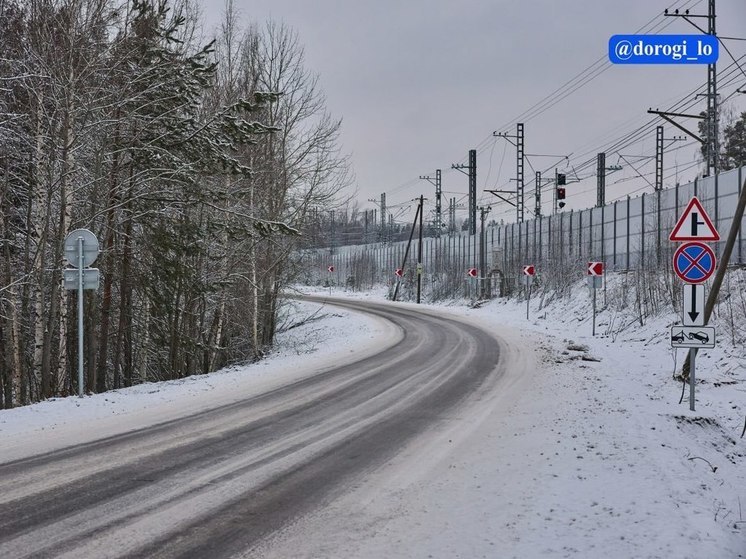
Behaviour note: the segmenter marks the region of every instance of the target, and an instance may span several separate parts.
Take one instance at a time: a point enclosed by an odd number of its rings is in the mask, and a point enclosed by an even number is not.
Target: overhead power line
[[[646,119],[644,114],[619,124],[615,129],[606,133],[595,141],[601,142],[586,151],[582,151],[568,160],[567,168],[580,175],[587,171],[596,164],[596,153],[605,152],[611,156],[640,143],[648,140],[658,121],[657,117]],[[611,66],[606,53],[581,71],[515,117],[496,129],[504,132],[517,122],[525,122],[536,118],[595,79]],[[719,76],[720,88],[723,93],[736,84],[732,91],[723,97],[723,102],[738,94],[738,86],[746,74],[742,63],[746,55],[737,57],[721,42],[732,38],[718,37],[732,61]],[[674,97],[668,110],[675,111],[683,111],[690,110],[701,102],[696,96],[707,90],[707,83],[679,98]],[[659,32],[673,23],[674,19],[658,14],[635,32],[649,34]],[[484,181],[486,190],[492,171],[492,160],[494,155],[495,137],[491,133],[476,145],[477,154],[482,153],[489,148],[489,167]],[[691,9],[701,4],[705,0],[678,0],[669,8],[682,10]],[[417,179],[412,179],[392,189],[391,193],[400,191],[417,183]],[[495,183],[497,189],[507,146],[505,146]],[[679,172],[695,166],[697,162],[684,168],[679,167]],[[529,168],[534,169],[533,164],[528,160]],[[485,199],[483,193],[479,199]],[[660,103],[664,106],[669,103]]]

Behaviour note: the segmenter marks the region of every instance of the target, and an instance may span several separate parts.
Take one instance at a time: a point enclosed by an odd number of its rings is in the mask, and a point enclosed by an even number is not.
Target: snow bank
[[[0,410],[0,463],[6,461],[136,429],[239,400],[290,382],[310,372],[342,362],[354,360],[373,352],[384,342],[394,340],[399,333],[384,322],[341,309],[306,303],[292,302],[291,318],[287,325],[300,324],[278,335],[276,348],[266,360],[251,364],[233,366],[217,372],[170,381],[144,384],[83,397],[59,398],[9,410]]]

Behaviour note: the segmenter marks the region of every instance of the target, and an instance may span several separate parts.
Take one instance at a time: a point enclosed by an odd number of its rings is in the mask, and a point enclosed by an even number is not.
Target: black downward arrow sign
[[[690,311],[688,312],[689,316],[693,322],[698,318],[699,313],[697,310],[697,293],[698,285],[692,285],[691,290],[691,302]]]

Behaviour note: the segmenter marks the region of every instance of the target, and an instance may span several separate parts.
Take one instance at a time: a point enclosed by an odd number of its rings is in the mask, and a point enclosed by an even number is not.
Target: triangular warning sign
[[[674,228],[669,236],[669,240],[674,241],[716,241],[720,240],[720,236],[698,198],[694,195],[678,220]]]

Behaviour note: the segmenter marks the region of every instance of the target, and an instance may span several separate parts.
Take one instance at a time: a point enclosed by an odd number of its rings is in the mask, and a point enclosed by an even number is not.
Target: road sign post
[[[596,328],[596,311],[597,289],[602,286],[603,282],[604,268],[604,262],[594,261],[596,262],[588,262],[587,269],[587,273],[589,284],[593,291],[592,300],[592,334],[595,338]]]
[[[690,411],[695,411],[695,363],[697,350],[694,348],[689,348],[690,373],[689,380],[690,386],[689,403],[690,407]]]
[[[674,326],[671,330],[671,344],[673,348],[689,348],[688,360],[690,393],[689,400],[691,411],[695,411],[695,361],[696,353],[699,348],[715,348],[715,327],[705,326],[705,287],[701,284],[711,277],[715,270],[716,260],[714,252],[703,242],[720,240],[719,234],[698,198],[694,196],[686,206],[669,236],[669,240],[683,243],[675,252],[673,258],[673,268],[678,277],[684,282],[683,293],[682,326]]]
[[[85,262],[84,249],[84,239],[82,235],[77,238],[78,256],[78,394],[81,398],[84,393],[84,364],[83,360],[84,346],[83,332],[84,324],[83,287],[84,283],[83,279]]]
[[[593,291],[593,330],[591,334],[592,334],[595,339],[596,335],[596,289],[594,286]]]
[[[525,280],[527,294],[526,305],[526,314],[527,320],[529,319],[530,307],[531,289],[533,280],[535,273],[535,265],[524,265],[522,269]]]
[[[479,273],[477,268],[469,268],[467,272],[467,285],[468,295],[471,299],[473,303],[476,299],[476,295],[478,278]]]
[[[328,284],[330,292],[330,296],[332,293],[332,283],[333,285],[332,275],[335,271],[335,266],[333,265],[329,265],[327,269],[329,274]]]
[[[84,308],[83,295],[85,289],[97,289],[99,284],[99,270],[87,267],[95,261],[99,253],[99,245],[96,236],[90,231],[86,229],[78,229],[69,233],[64,242],[64,250],[67,261],[78,270],[63,270],[63,284],[66,289],[77,289],[78,327],[78,394],[81,398],[84,394]]]

